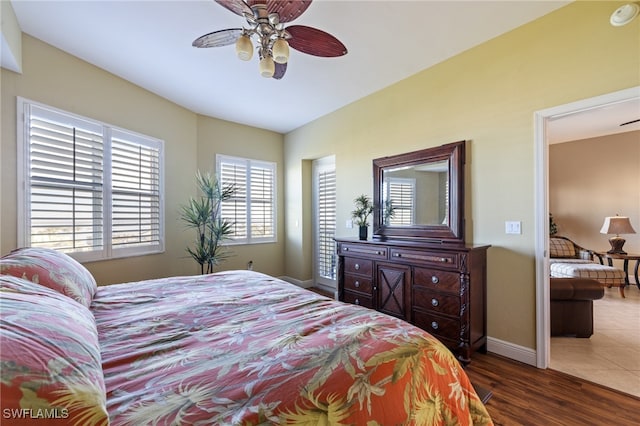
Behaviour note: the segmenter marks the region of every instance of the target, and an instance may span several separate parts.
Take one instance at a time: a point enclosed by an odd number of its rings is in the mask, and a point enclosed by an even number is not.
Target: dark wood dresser
[[[338,280],[339,300],[367,307],[405,320],[429,332],[443,342],[463,364],[469,363],[472,353],[477,350],[486,352],[486,255],[489,245],[475,246],[460,244],[432,244],[410,240],[378,240],[336,239],[339,262]]]

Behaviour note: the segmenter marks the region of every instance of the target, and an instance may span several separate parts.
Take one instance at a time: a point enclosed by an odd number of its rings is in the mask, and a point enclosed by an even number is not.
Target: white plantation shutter
[[[336,244],[334,239],[336,232],[336,180],[335,167],[332,163],[330,167],[319,167],[316,173],[316,189],[317,193],[316,204],[317,225],[316,234],[316,266],[318,278],[324,278],[330,280],[336,280]]]
[[[28,173],[29,178],[28,195],[29,203],[27,213],[30,220],[30,245],[36,247],[48,247],[67,252],[101,250],[103,246],[103,148],[102,127],[82,120],[70,119],[54,112],[33,106],[30,123],[28,123],[29,153]]]
[[[148,146],[136,137],[122,132],[114,131],[112,139],[112,241],[114,249],[144,245],[158,245],[161,241],[160,207],[161,203],[160,184],[160,150],[155,146]]]
[[[414,204],[415,196],[415,179],[399,178],[390,178],[387,185],[388,194],[386,199],[392,200],[392,205],[394,208],[394,215],[389,219],[389,224],[393,226],[402,225],[412,225],[414,221],[415,208]]]
[[[233,223],[231,239],[235,243],[247,243],[270,242],[276,241],[276,195],[275,191],[276,173],[275,163],[221,155],[216,155],[216,167],[220,185],[234,185],[235,191],[234,196],[221,204],[222,217]]]
[[[163,251],[162,161],[162,141],[111,127],[102,123],[18,98],[18,111],[23,111],[23,125],[19,126],[19,153],[18,157],[20,180],[25,185],[19,189],[19,244],[23,246],[46,247],[73,254],[80,260],[94,260]]]

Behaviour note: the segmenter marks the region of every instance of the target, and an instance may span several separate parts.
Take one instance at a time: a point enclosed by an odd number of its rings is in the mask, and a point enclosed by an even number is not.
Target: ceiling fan
[[[289,47],[304,53],[320,57],[337,57],[347,54],[347,48],[334,36],[316,28],[300,25],[292,25],[284,28],[284,23],[292,21],[301,15],[309,6],[312,0],[294,0],[288,1],[270,0],[214,0],[219,4],[232,12],[245,18],[248,24],[249,28],[233,28],[215,31],[204,35],[194,40],[192,46],[199,48],[220,47],[235,43],[238,57],[242,60],[249,61],[254,53],[251,38],[255,36],[260,63],[260,72],[263,77],[281,79],[285,74],[289,57]]]

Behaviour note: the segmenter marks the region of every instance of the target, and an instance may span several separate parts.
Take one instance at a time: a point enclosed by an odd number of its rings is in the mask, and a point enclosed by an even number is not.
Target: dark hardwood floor
[[[496,355],[475,353],[471,362],[465,370],[474,385],[490,389],[493,393],[486,406],[493,420],[496,425],[542,425],[546,426],[597,425],[615,426],[640,425],[640,399],[626,394],[549,369],[543,370]]]

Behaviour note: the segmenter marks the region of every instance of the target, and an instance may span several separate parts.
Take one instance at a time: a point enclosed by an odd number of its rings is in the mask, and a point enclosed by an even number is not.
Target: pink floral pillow
[[[73,299],[89,308],[97,289],[96,281],[88,270],[78,262],[66,254],[51,249],[41,248],[22,248],[13,251],[0,259],[0,274],[11,275],[29,280],[57,291]]]
[[[56,291],[20,278],[0,274],[0,360],[2,371],[0,410],[7,424],[37,424],[108,425],[108,414],[106,408],[106,391],[96,324],[90,310]]]

